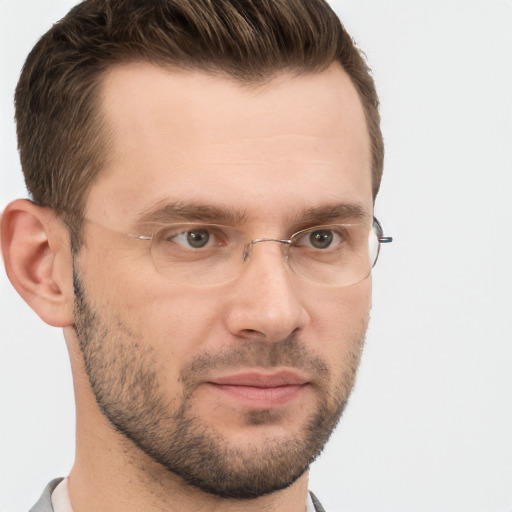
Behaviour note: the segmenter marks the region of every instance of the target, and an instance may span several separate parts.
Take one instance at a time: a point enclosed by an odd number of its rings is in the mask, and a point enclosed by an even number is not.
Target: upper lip
[[[209,383],[220,385],[243,386],[266,388],[295,385],[302,385],[306,384],[310,381],[299,373],[291,370],[282,370],[271,372],[267,372],[252,370],[250,371],[244,371],[224,376],[208,379]]]

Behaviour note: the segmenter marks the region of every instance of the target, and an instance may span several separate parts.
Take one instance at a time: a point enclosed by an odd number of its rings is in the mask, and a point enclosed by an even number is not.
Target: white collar
[[[64,478],[57,486],[54,490],[51,496],[51,500],[54,512],[73,512],[69,498],[68,489],[68,479]]]

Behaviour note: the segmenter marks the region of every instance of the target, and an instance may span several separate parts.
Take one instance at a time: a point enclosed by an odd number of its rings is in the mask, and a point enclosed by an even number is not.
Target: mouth
[[[251,408],[270,409],[282,406],[299,397],[310,386],[307,378],[293,371],[286,370],[269,373],[258,371],[243,372],[211,379],[206,383],[212,391],[229,400]]]

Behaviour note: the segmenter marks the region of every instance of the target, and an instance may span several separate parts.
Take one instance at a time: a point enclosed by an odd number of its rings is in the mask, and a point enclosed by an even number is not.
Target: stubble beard
[[[197,489],[222,498],[251,499],[286,488],[298,479],[321,452],[340,418],[353,386],[366,331],[366,322],[359,337],[352,345],[346,370],[334,387],[331,382],[333,377],[327,364],[309,350],[294,336],[272,343],[253,340],[219,352],[197,354],[181,371],[179,377],[183,391],[180,397],[170,398],[164,393],[157,362],[150,344],[141,340],[116,314],[101,314],[90,305],[76,270],[74,274],[75,298],[75,329],[90,384],[99,408],[115,430],[122,434],[153,460]],[[205,372],[225,369],[258,367],[269,368],[287,366],[304,370],[317,378],[318,383],[315,388],[317,406],[298,433],[287,438],[268,439],[259,446],[236,446],[194,412],[194,391]],[[279,423],[281,412],[277,410],[248,410],[245,416],[245,423],[252,426]]]

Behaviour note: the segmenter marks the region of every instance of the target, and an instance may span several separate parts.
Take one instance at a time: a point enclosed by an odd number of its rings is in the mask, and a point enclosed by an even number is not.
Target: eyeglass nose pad
[[[250,255],[252,251],[253,242],[251,241],[244,246],[244,248],[242,256],[242,261],[245,262],[246,262]]]
[[[252,248],[256,243],[265,242],[271,241],[280,243],[283,248],[283,255],[286,263],[289,259],[291,242],[288,240],[283,240],[271,238],[259,238],[261,239],[256,239],[249,242],[244,246],[244,250],[242,256],[242,261],[244,262],[248,260],[252,253]]]

